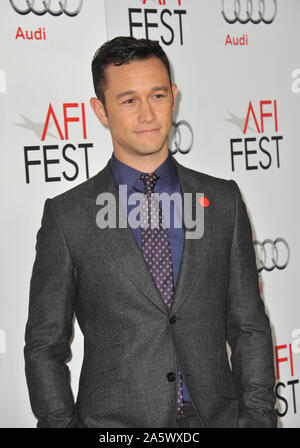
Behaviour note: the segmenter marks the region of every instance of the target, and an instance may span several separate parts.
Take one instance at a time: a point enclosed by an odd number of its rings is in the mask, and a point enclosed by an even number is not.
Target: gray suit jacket
[[[29,313],[25,337],[25,369],[32,409],[38,420],[37,427],[96,427],[100,428],[175,427],[177,404],[177,385],[176,362],[179,361],[184,380],[203,427],[276,427],[273,354],[270,327],[259,292],[257,272],[250,225],[242,198],[235,182],[220,179],[185,168],[174,159],[183,193],[205,193],[211,204],[205,208],[205,230],[202,239],[185,239],[181,265],[172,308],[168,311],[157,289],[130,228],[112,228],[100,229],[96,224],[97,205],[96,198],[101,191],[115,193],[118,211],[118,192],[113,180],[109,164],[93,178],[52,199],[46,199],[41,227],[37,235],[36,256],[31,279]],[[70,342],[74,311],[84,337],[84,356],[77,399],[74,403],[66,360],[70,355]],[[232,349],[231,370],[226,351],[226,340]]]

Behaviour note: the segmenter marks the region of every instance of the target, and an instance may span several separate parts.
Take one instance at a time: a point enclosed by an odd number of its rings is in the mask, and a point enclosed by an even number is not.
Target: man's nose
[[[141,102],[139,110],[139,121],[142,122],[150,123],[151,122],[155,119],[155,113],[152,106],[149,101],[145,100],[146,101]]]

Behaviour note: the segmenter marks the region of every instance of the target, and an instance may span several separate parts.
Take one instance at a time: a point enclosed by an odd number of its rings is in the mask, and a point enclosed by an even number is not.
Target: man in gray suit
[[[158,43],[129,37],[119,37],[103,45],[96,53],[92,63],[93,79],[97,97],[91,99],[91,106],[102,124],[109,127],[113,145],[113,154],[104,169],[87,181],[45,203],[41,227],[37,235],[36,256],[31,279],[29,313],[25,338],[25,367],[32,409],[38,420],[37,427],[158,428],[167,427],[195,428],[208,427],[276,427],[273,354],[270,326],[260,295],[251,230],[245,206],[236,183],[207,175],[184,167],[173,158],[168,148],[168,140],[178,87],[172,83],[168,59]],[[193,195],[192,216],[197,218],[201,209],[204,215],[204,233],[199,238],[189,237],[187,226],[176,227],[173,217],[169,226],[157,202],[148,200],[155,193]],[[69,356],[74,312],[84,336],[84,356],[77,399],[74,404],[66,361]],[[130,196],[138,192],[146,199],[140,212],[140,224],[157,208],[159,225],[155,227],[125,225],[133,206]],[[106,208],[103,198],[115,197],[116,222],[124,225],[104,226],[101,213]],[[118,188],[122,185],[127,187],[127,197],[121,199]],[[229,362],[226,346],[227,341],[231,349],[231,358]]]

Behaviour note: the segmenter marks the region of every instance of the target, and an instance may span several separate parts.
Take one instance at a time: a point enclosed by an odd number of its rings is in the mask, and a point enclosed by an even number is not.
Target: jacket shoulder
[[[237,183],[232,179],[227,179],[218,177],[202,172],[189,168],[180,165],[180,169],[182,172],[182,174],[188,176],[191,181],[198,185],[200,184],[203,188],[208,190],[214,193],[226,193],[232,194],[235,190],[239,190]]]
[[[53,203],[58,204],[64,204],[62,203],[77,201],[84,196],[88,196],[97,178],[101,177],[101,175],[107,166],[101,170],[96,174],[90,178],[71,188],[57,195],[52,198]]]

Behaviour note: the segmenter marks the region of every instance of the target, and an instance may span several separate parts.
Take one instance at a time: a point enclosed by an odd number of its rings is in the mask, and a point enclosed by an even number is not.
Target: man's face
[[[144,61],[135,61],[119,66],[111,65],[106,68],[107,88],[105,92],[106,107],[107,115],[101,102],[95,98],[91,98],[91,105],[100,121],[110,129],[115,153],[128,158],[138,157],[159,152],[168,152],[168,137],[172,124],[172,114],[174,110],[177,91],[177,85],[170,85],[168,73],[163,63],[157,57],[152,57]]]

